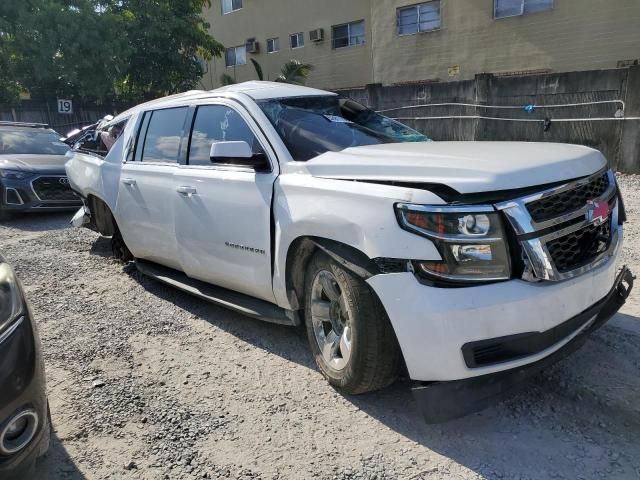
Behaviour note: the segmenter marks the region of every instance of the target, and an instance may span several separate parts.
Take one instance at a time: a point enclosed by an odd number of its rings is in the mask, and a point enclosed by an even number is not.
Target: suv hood
[[[461,193],[473,193],[515,189],[564,181],[590,175],[607,165],[604,156],[598,151],[587,147],[567,144],[515,142],[421,142],[388,144],[348,148],[339,152],[328,152],[306,162],[308,170],[314,176],[325,178],[370,181],[389,181],[440,184],[446,185]]]
[[[12,154],[10,155],[0,155],[0,169],[10,169],[36,173],[51,173],[55,172],[64,173],[64,168],[65,162],[69,159],[64,155],[48,155]]]

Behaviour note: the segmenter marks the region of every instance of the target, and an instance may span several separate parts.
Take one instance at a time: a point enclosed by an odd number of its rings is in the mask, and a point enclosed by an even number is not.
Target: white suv
[[[65,168],[73,189],[84,198],[85,206],[73,219],[111,237],[115,255],[124,260],[134,260],[141,271],[208,300],[264,320],[291,325],[305,324],[311,349],[321,373],[340,390],[356,395],[391,384],[404,366],[415,384],[414,393],[429,422],[448,419],[486,406],[505,390],[576,348],[623,304],[634,280],[627,269],[617,266],[624,212],[614,176],[600,152],[581,146],[544,143],[432,142],[418,132],[334,93],[278,83],[250,82],[207,92],[193,91],[144,104],[122,114],[103,127],[124,131],[106,156],[80,144]]]

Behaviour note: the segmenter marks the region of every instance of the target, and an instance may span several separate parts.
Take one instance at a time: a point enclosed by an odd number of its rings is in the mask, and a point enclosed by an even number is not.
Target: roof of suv
[[[263,81],[250,81],[222,87],[216,89],[207,91],[203,90],[193,90],[186,92],[164,97],[140,104],[118,115],[111,121],[105,125],[110,125],[118,123],[131,116],[139,111],[144,110],[181,105],[187,100],[196,100],[226,96],[226,94],[244,94],[255,100],[259,100],[294,97],[336,95],[331,92],[298,85],[284,83]]]

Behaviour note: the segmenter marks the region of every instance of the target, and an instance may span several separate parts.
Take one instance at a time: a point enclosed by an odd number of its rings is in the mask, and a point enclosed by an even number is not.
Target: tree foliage
[[[194,87],[203,74],[203,63],[213,56],[220,56],[225,49],[208,33],[209,25],[202,17],[203,7],[208,6],[209,0],[0,0],[0,102],[14,100],[20,91],[27,91],[32,95],[62,95],[97,100],[122,100],[134,102],[169,94]]]
[[[275,81],[280,82],[298,84],[304,84],[308,76],[313,69],[313,65],[305,63],[292,59],[284,64],[281,70],[281,74],[277,77]]]

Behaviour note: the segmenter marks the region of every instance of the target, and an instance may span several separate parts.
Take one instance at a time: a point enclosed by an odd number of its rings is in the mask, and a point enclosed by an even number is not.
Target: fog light
[[[34,410],[24,410],[9,420],[0,433],[0,454],[7,455],[15,454],[27,446],[31,441],[35,435],[38,425],[38,416]]]

